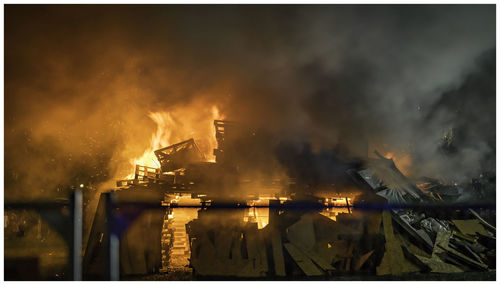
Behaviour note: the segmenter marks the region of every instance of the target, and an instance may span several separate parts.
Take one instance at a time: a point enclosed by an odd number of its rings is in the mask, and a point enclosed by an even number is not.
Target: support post
[[[81,190],[78,189],[73,192],[72,200],[73,238],[73,244],[71,248],[72,268],[73,281],[82,281],[82,240],[83,208],[83,196]]]
[[[120,264],[119,253],[120,243],[118,234],[113,230],[114,222],[114,192],[110,192],[105,194],[106,200],[106,217],[108,237],[107,244],[107,273],[109,281],[119,281],[120,274],[119,270]]]

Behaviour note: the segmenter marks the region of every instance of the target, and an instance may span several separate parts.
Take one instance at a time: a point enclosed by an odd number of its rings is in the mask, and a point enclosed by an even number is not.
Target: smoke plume
[[[264,129],[282,141],[307,142],[315,153],[341,144],[357,156],[365,154],[370,147],[405,150],[412,145],[424,165],[431,164],[428,150],[435,151],[439,146],[443,131],[453,127],[461,134],[455,146],[459,149],[452,163],[432,162],[432,176],[445,176],[452,172],[464,178],[476,174],[476,168],[494,168],[494,104],[494,60],[484,54],[480,65],[475,60],[486,51],[495,49],[495,5],[175,5],[5,5],[5,198],[17,195],[54,195],[73,185],[84,184],[102,188],[111,187],[114,178],[121,178],[130,172],[130,159],[140,156],[147,147],[156,127],[148,115],[152,112],[172,112],[179,127],[185,119],[192,125],[208,125],[200,114],[210,114],[214,104],[229,119]],[[452,115],[456,103],[464,102],[459,115]],[[194,128],[191,134],[195,137],[203,131]]]

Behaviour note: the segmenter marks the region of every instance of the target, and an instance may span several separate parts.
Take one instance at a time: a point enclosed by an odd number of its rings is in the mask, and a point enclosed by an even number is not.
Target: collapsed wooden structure
[[[471,212],[458,214],[454,211],[448,212],[448,219],[439,219],[431,216],[430,212],[418,223],[413,220],[410,224],[406,218],[411,210],[396,210],[380,208],[368,210],[359,209],[355,203],[352,214],[338,214],[335,221],[314,210],[299,211],[277,201],[279,206],[270,207],[269,225],[259,230],[254,223],[242,223],[241,219],[227,220],[216,219],[209,217],[217,215],[217,209],[200,209],[198,218],[186,225],[191,243],[191,263],[196,279],[215,279],[219,278],[238,279],[314,279],[325,280],[334,279],[344,276],[376,276],[388,278],[411,276],[416,279],[415,274],[449,274],[479,271],[484,272],[495,270],[495,228],[486,222],[476,218]],[[447,227],[425,227],[424,220],[445,223]],[[373,197],[380,203],[382,197]]]
[[[241,136],[241,130],[235,122],[214,121],[218,148],[214,150],[216,162],[206,162],[193,139],[188,140],[154,151],[162,167],[158,168],[136,166],[134,179],[117,181],[118,191],[159,192],[163,198],[161,202],[168,209],[162,220],[168,222],[172,204],[167,195],[186,193],[202,201],[197,218],[185,225],[190,252],[190,264],[195,278],[264,279],[301,278],[329,279],[342,276],[401,276],[418,273],[430,274],[493,270],[495,266],[495,227],[489,224],[473,209],[446,209],[449,204],[436,191],[436,187],[418,187],[398,170],[393,161],[378,154],[379,159],[368,159],[359,167],[347,170],[345,174],[351,187],[358,191],[348,214],[338,214],[334,220],[321,214],[321,210],[327,205],[326,200],[307,193],[293,194],[300,183],[294,184],[292,179],[286,183],[269,181],[258,184],[259,188],[269,187],[286,196],[285,200],[278,199],[279,195],[269,198],[269,224],[260,230],[255,222],[243,222],[241,207],[245,207],[245,199],[238,195],[232,196],[235,188],[247,185],[257,188],[255,182],[244,182],[240,171],[246,167],[238,162],[242,155],[236,137]],[[173,250],[175,233],[164,229],[162,244],[162,267],[166,269],[169,254]],[[156,272],[160,260],[157,256],[154,262],[141,269],[144,274]],[[130,265],[122,264],[123,272],[139,272]],[[224,214],[219,204],[230,209],[231,214]],[[100,232],[96,228],[94,236],[98,238]],[[206,201],[219,202],[209,206]]]

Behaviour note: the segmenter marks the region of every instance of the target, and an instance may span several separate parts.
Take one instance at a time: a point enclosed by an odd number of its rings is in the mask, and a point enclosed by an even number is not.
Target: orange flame
[[[130,160],[130,162],[135,168],[135,165],[141,165],[150,167],[159,168],[160,164],[155,155],[154,151],[163,147],[170,145],[169,139],[171,135],[171,131],[170,126],[175,125],[169,113],[163,112],[155,112],[149,114],[149,117],[155,122],[157,127],[155,132],[152,136],[150,140],[150,145],[143,153],[140,157],[136,158]],[[134,173],[130,174],[128,179],[132,179],[134,177]]]
[[[207,111],[200,110],[200,106],[194,105],[180,108],[167,112],[150,112],[148,116],[156,125],[156,130],[151,137],[149,145],[142,153],[142,155],[129,161],[134,170],[136,165],[141,165],[155,168],[159,168],[160,164],[154,152],[156,150],[193,137],[197,143],[201,144],[200,150],[203,152],[207,161],[215,161],[213,154],[213,150],[217,145],[213,121],[225,118],[220,113],[218,107],[214,105]],[[186,114],[197,114],[185,118],[181,121],[173,118],[182,118]],[[131,173],[125,179],[133,179],[136,173]]]

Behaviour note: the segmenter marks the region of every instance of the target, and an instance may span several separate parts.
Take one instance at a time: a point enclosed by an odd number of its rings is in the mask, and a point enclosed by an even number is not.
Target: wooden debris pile
[[[359,276],[376,275],[381,276],[426,273],[452,273],[472,271],[487,271],[495,268],[495,242],[494,227],[476,218],[442,220],[419,213],[420,221],[415,220],[408,223],[410,219],[406,216],[416,216],[407,211],[381,210],[362,211],[355,209],[352,214],[341,213],[333,220],[315,211],[299,211],[287,208],[280,210],[270,209],[270,223],[260,231],[255,223],[245,223],[233,214],[216,217],[216,211],[208,209],[201,210],[199,218],[187,225],[191,246],[191,264],[197,277],[202,279],[212,276],[232,278],[283,279],[294,278],[333,279],[337,276],[355,275]],[[431,219],[440,226],[432,224],[426,229],[419,222]]]
[[[190,222],[186,226],[186,230],[189,236],[191,249],[191,254],[190,261],[195,275],[208,276],[230,276],[246,278],[266,277],[268,270],[267,256],[266,246],[264,240],[263,232],[257,230],[257,223],[248,223],[242,222],[243,209],[238,209],[234,210],[229,213],[223,209],[213,209],[210,211],[199,211],[199,218]]]

